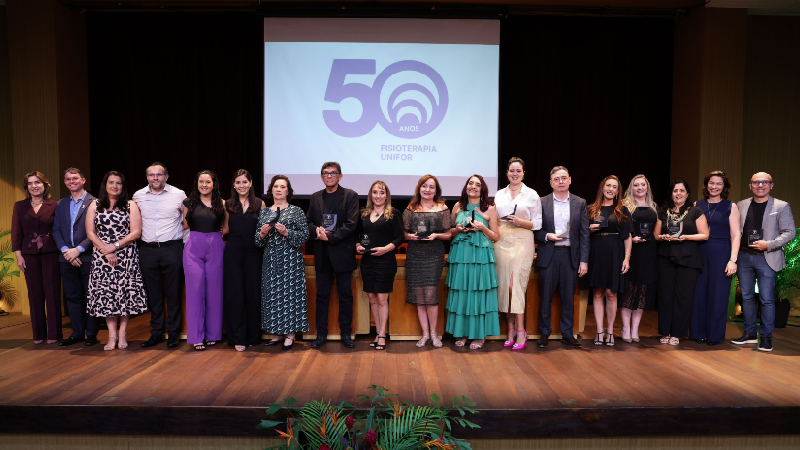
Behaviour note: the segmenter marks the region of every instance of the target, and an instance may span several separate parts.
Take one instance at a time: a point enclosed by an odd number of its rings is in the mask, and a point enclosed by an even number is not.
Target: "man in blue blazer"
[[[586,201],[568,192],[572,180],[564,166],[555,166],[550,173],[550,183],[554,192],[541,198],[542,214],[542,228],[533,233],[538,246],[536,265],[539,269],[540,281],[540,299],[539,324],[541,335],[537,345],[541,348],[546,347],[552,330],[550,320],[552,300],[557,288],[561,298],[561,317],[560,324],[563,344],[580,349],[581,344],[574,336],[574,312],[573,297],[577,287],[579,277],[585,275],[588,270],[589,246],[590,235]]]
[[[84,189],[85,178],[79,169],[70,168],[65,171],[64,182],[71,195],[62,199],[57,203],[53,231],[53,237],[62,254],[59,258],[61,273],[72,331],[70,338],[60,341],[59,346],[68,346],[85,340],[85,345],[90,346],[97,343],[98,324],[95,318],[87,314],[87,298],[93,246],[86,233],[85,221],[87,208],[95,198]]]

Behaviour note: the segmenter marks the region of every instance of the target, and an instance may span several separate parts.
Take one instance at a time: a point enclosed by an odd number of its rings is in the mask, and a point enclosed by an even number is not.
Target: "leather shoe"
[[[576,348],[580,348],[583,346],[582,345],[578,340],[571,336],[564,336],[566,337],[562,337],[561,342],[569,346]]]
[[[549,340],[549,335],[543,334],[542,334],[538,340],[538,347],[541,348],[545,348],[548,346]]]
[[[162,336],[155,336],[151,335],[151,337],[146,341],[141,343],[141,347],[146,348],[152,347],[156,345],[165,341],[164,337]]]
[[[351,337],[349,336],[343,336],[342,339],[342,344],[347,348],[353,348],[356,346],[355,345]]]
[[[98,343],[99,342],[96,336],[89,336],[91,337],[87,337],[85,341],[85,346],[92,346]]]
[[[59,342],[59,346],[66,347],[64,346],[69,346],[82,341],[84,340],[83,338],[79,338],[72,336],[70,336],[70,337],[66,339]]]
[[[179,343],[179,338],[176,334],[176,336],[169,336],[168,340],[167,341],[167,347],[170,348],[174,348],[178,347]]]
[[[327,337],[325,336],[318,335],[312,343],[311,346],[312,349],[317,349],[321,348],[323,344],[327,343]]]

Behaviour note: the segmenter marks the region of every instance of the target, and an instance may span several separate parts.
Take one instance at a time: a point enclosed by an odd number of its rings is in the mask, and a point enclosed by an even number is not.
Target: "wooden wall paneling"
[[[744,96],[744,144],[739,197],[744,198],[752,196],[747,184],[754,173],[764,171],[771,174],[775,183],[773,191],[774,196],[790,203],[796,211],[800,210],[800,158],[800,82],[800,17],[749,16],[748,21],[746,70]],[[795,221],[800,224],[800,217],[795,211]]]

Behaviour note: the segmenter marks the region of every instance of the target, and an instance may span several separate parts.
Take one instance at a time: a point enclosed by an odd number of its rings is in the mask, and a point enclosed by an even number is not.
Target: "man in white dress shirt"
[[[167,184],[168,176],[167,168],[161,163],[155,162],[146,169],[148,186],[136,192],[133,197],[141,213],[142,221],[142,231],[140,243],[140,264],[148,299],[148,306],[151,312],[151,337],[140,345],[146,348],[164,342],[165,328],[168,334],[167,347],[174,348],[178,346],[181,322],[181,290],[183,273],[182,260],[184,239],[183,214],[183,202],[186,198],[185,192]],[[165,296],[167,317],[165,321]]]

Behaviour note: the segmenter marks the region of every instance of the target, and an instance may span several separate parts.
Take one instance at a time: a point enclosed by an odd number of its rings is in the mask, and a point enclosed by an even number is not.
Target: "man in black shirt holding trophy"
[[[775,300],[774,295],[776,274],[786,266],[782,247],[791,241],[795,235],[795,226],[789,203],[774,198],[769,195],[774,182],[769,174],[760,171],[751,177],[750,188],[755,196],[737,203],[740,213],[740,224],[743,231],[742,240],[738,257],[738,268],[737,272],[742,292],[742,307],[744,318],[744,333],[742,337],[732,340],[734,344],[741,345],[759,342],[759,351],[773,351],[772,334],[775,318]],[[756,321],[758,309],[755,300],[755,289],[756,279],[758,283],[761,312],[760,343],[756,334]]]
[[[318,349],[327,341],[328,327],[328,309],[333,280],[335,277],[339,302],[339,321],[343,346],[353,349],[352,332],[353,298],[351,284],[352,273],[356,268],[355,243],[355,232],[358,216],[358,195],[354,191],[340,186],[339,182],[343,176],[340,165],[336,162],[327,162],[322,165],[321,177],[326,188],[311,195],[309,209],[307,215],[310,235],[314,242],[314,249],[317,293],[316,298],[316,319],[317,335],[310,348]]]

